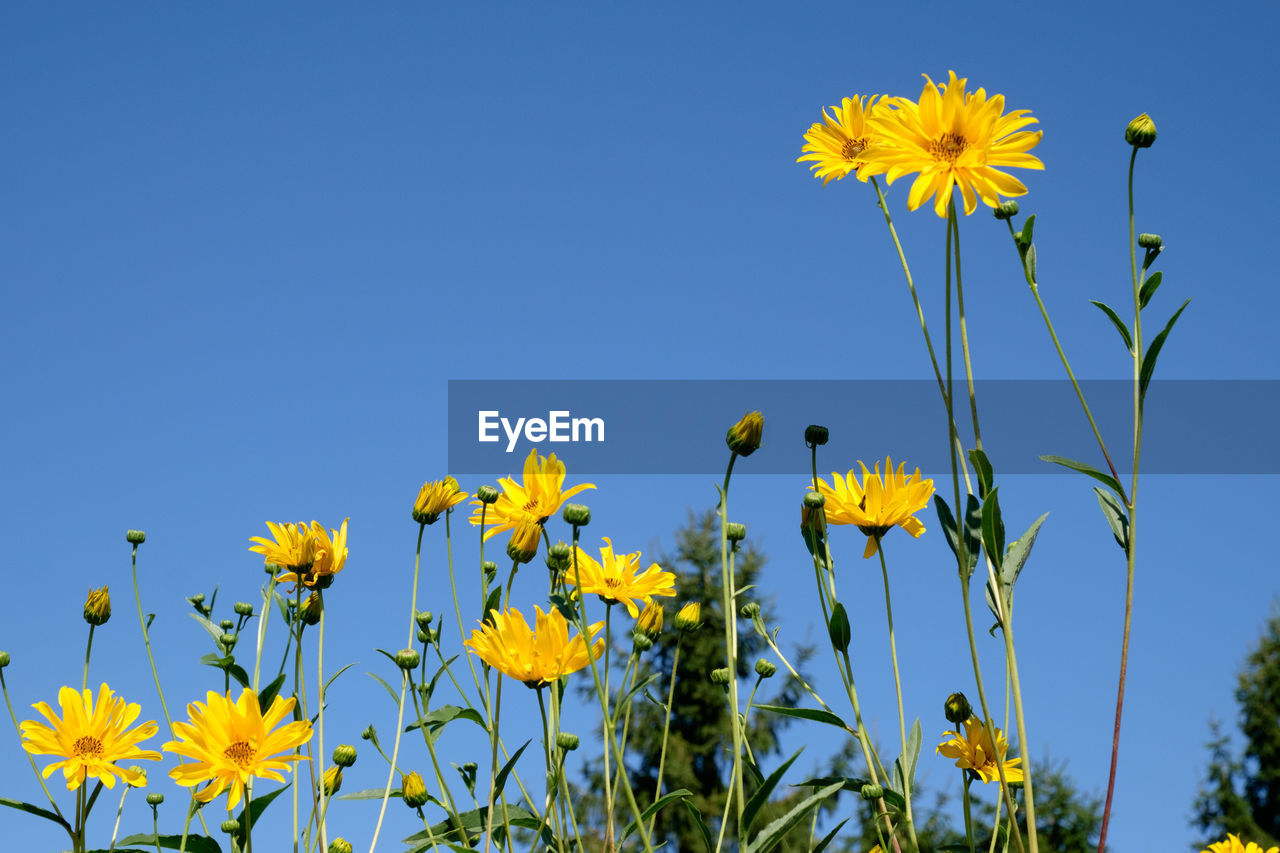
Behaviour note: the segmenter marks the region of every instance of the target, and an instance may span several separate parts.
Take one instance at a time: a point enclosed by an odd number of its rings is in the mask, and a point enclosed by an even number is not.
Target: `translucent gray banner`
[[[747,411],[760,410],[766,419],[762,447],[737,469],[740,473],[805,475],[810,465],[803,432],[809,423],[829,427],[831,439],[819,456],[820,474],[891,456],[932,477],[950,472],[944,406],[936,381],[703,380],[451,380],[448,385],[448,466],[453,475],[518,474],[531,448],[566,460],[573,474],[722,474],[727,460],[724,432]],[[1169,380],[1151,382],[1146,398],[1141,472],[1155,474],[1280,474],[1280,455],[1273,434],[1280,408],[1280,380]],[[976,383],[983,444],[998,474],[1057,474],[1066,470],[1039,458],[1049,454],[1077,459],[1103,469],[1105,465],[1071,384],[1064,380],[989,380]],[[1126,474],[1131,453],[1133,392],[1130,381],[1093,380],[1081,384],[1119,472]],[[972,423],[964,383],[956,382],[956,418],[967,447],[972,445]]]

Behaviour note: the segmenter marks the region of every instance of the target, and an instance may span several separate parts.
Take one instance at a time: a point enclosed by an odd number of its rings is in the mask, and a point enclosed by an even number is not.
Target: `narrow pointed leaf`
[[[832,829],[813,849],[812,853],[823,853],[850,818],[845,818]]]
[[[150,846],[153,850],[157,845],[162,848],[176,850],[180,849],[183,839],[181,835],[161,835],[157,838],[154,833],[132,835],[119,840],[115,849],[115,853],[121,853],[121,847],[131,845]],[[222,853],[220,845],[211,838],[201,835],[189,834],[186,838],[186,852],[191,853]]]
[[[768,711],[782,715],[820,722],[835,726],[849,733],[856,732],[845,721],[833,713],[824,710],[804,708],[797,708],[759,704],[754,704],[755,709]]]
[[[285,681],[286,675],[283,672],[264,687],[258,694],[260,707],[268,709]]]
[[[1157,271],[1145,280],[1140,290],[1140,296],[1139,300],[1141,308],[1145,308],[1162,282],[1162,273]]]
[[[1087,475],[1103,483],[1113,490],[1117,496],[1123,498],[1123,489],[1118,481],[1113,477],[1085,463],[1055,455],[1043,455],[1039,457],[1044,461],[1063,466]]]
[[[1100,301],[1094,300],[1090,300],[1092,304],[1102,310],[1110,320],[1121,336],[1128,352],[1133,353],[1133,339],[1130,331],[1125,323],[1112,308]]]
[[[687,798],[681,801],[686,808],[699,831],[705,847],[706,853],[713,853],[715,845],[709,828],[697,807],[692,804]]]
[[[26,802],[5,797],[0,797],[0,804],[8,807],[27,812],[27,813],[45,818],[56,823],[70,831],[71,827],[67,821],[55,813]]]
[[[789,759],[781,765],[764,780],[748,800],[743,811],[743,824],[748,832],[753,828],[755,820],[760,810],[779,783],[782,777],[803,751],[803,747]]]
[[[646,822],[664,807],[673,802],[694,796],[691,791],[682,788],[664,795],[642,811],[641,816],[642,821]],[[619,846],[638,828],[634,818],[625,828],[618,840]]]
[[[494,790],[493,797],[495,802],[501,794],[507,778],[513,769],[515,764],[532,740],[531,738],[525,742],[509,759],[499,771],[494,782]]]
[[[968,495],[966,499],[965,542],[967,561],[968,565],[966,575],[976,567],[981,549],[981,510],[976,496]],[[943,498],[935,494],[934,498],[935,508],[949,545],[954,554],[959,558],[959,542],[956,532],[956,522],[949,506]]]
[[[993,467],[983,450],[975,449],[970,451],[968,455],[973,465],[979,481],[979,498],[985,498],[988,491],[992,488],[994,481]]]
[[[1100,508],[1117,544],[1128,554],[1128,521],[1127,512],[1122,504],[1112,495],[1096,486],[1094,490],[1097,496]]]
[[[784,837],[824,800],[842,788],[843,784],[838,782],[821,789],[805,798],[784,815],[763,828],[759,834],[746,845],[747,853],[767,853],[779,845]]]
[[[1142,363],[1139,382],[1141,399],[1145,398],[1147,388],[1155,368],[1156,361],[1168,336],[1176,322],[1191,300],[1187,299],[1171,317],[1163,330],[1156,335],[1147,351]]]
[[[998,487],[989,493],[983,503],[981,518],[983,543],[990,560],[998,571],[1003,561],[1005,532],[998,501]]]

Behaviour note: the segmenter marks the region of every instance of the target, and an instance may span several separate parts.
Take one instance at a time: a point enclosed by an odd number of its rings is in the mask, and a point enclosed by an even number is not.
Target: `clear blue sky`
[[[1041,119],[1043,173],[1025,174],[1024,212],[1036,212],[1042,289],[1082,377],[1122,378],[1128,363],[1112,329],[1086,300],[1126,301],[1123,126],[1144,110],[1159,124],[1160,141],[1140,158],[1139,228],[1165,235],[1160,319],[1185,297],[1195,298],[1160,360],[1162,377],[1278,379],[1271,277],[1278,122],[1269,76],[1277,14],[1270,4],[1023,5],[531,4],[232,5],[67,3],[8,6],[0,30],[2,284],[0,510],[7,526],[0,645],[15,657],[5,676],[20,710],[80,677],[85,591],[110,583],[117,615],[97,636],[94,673],[160,719],[128,594],[127,527],[146,528],[142,571],[171,706],[202,695],[218,673],[194,666],[206,636],[182,611],[184,596],[220,585],[220,601],[256,600],[261,561],[245,549],[267,520],[350,518],[350,562],[330,597],[331,662],[358,661],[333,701],[326,743],[353,742],[372,719],[389,740],[393,711],[364,670],[388,674],[372,647],[399,648],[415,531],[407,511],[421,481],[444,476],[446,380],[468,378],[926,379],[930,371],[896,261],[868,187],[849,181],[824,187],[796,162],[805,128],[846,94],[919,94],[922,78],[955,71]],[[1232,722],[1234,674],[1276,599],[1275,557],[1263,527],[1276,510],[1275,477],[1159,477],[1145,481],[1131,678],[1112,840],[1121,853],[1186,849],[1196,835],[1187,825],[1212,716]],[[1105,789],[1124,569],[1085,480],[1056,476],[1011,478],[1001,492],[1010,531],[1052,512],[1019,592],[1020,649],[1034,757],[1052,753],[1087,791]],[[930,786],[954,785],[950,763],[931,754],[945,694],[970,684],[949,554],[929,514],[921,542],[891,538],[908,705],[925,723],[921,772]],[[1060,378],[1060,370],[999,226],[983,209],[962,224],[977,369],[984,378]],[[764,584],[784,619],[784,640],[817,636],[805,553],[794,531],[799,485],[786,478],[742,478],[734,507],[772,558]],[[598,478],[591,532],[650,555],[693,508],[715,501],[706,479]],[[877,576],[857,561],[862,536],[841,530],[836,543],[880,741],[897,741]],[[904,182],[889,196],[938,324],[942,222],[927,211],[906,215]],[[0,795],[40,799],[15,737],[0,738]],[[13,850],[55,849],[66,840],[20,812],[4,811],[0,827]],[[367,846],[374,809],[340,803],[334,830]],[[832,444],[824,470],[913,449]],[[367,749],[346,782],[350,790],[383,781]],[[941,419],[939,411],[883,411],[867,400],[867,418]],[[766,430],[766,452],[802,452],[798,438]],[[383,850],[414,829],[399,807]],[[139,798],[125,825],[150,824]],[[835,437],[855,435],[856,424],[829,424]],[[1205,454],[1232,454],[1206,437]],[[179,791],[153,772],[174,804]]]

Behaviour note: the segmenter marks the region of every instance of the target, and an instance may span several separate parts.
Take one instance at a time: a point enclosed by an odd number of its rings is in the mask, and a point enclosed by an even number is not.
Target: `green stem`
[[[318,746],[322,764],[326,754],[324,740],[324,712],[326,700],[323,664],[324,656],[325,624],[326,625],[323,591],[318,589],[316,593],[319,598],[320,612],[318,631],[317,672],[318,708]],[[319,813],[317,821],[320,849],[328,851],[326,817],[327,811],[327,796],[324,789],[322,776],[317,792],[319,800]],[[316,761],[310,761],[312,778],[314,779]]]
[[[611,698],[610,687],[610,652],[612,643],[611,632],[611,622],[612,602],[606,602],[605,625],[605,641],[603,653],[603,663],[604,703],[602,725],[604,729],[603,736],[606,741],[616,730],[610,707]],[[615,803],[611,781],[609,751],[607,746],[603,754],[603,779],[605,790],[606,813],[605,817],[606,823],[605,836],[611,846],[615,837],[614,824]]]
[[[158,692],[164,716],[172,737],[174,737],[172,721],[167,706],[156,668],[149,638],[149,634],[140,600],[139,586],[137,579],[137,555],[138,547],[135,543],[132,548],[132,581],[136,607],[149,663]],[[180,763],[184,763],[179,759]]]
[[[919,843],[915,831],[912,804],[911,780],[907,776],[907,741],[899,665],[896,650],[896,645],[886,560],[882,541],[877,536],[877,550],[879,555],[884,585],[886,610],[899,720],[904,791],[903,792],[906,808],[906,823],[913,847],[919,850]]]
[[[82,692],[87,689],[87,683],[90,660],[90,656],[95,628],[95,625],[90,624],[86,648],[83,677],[82,682]]]
[[[673,657],[673,661],[660,752],[660,756],[656,779],[654,802],[660,799],[665,766],[665,758],[669,734],[670,723],[673,710],[674,694],[680,651],[680,641],[683,637],[683,631],[679,631],[677,637]],[[657,814],[655,814],[651,821],[649,829],[651,836],[656,826]]]
[[[542,692],[543,687],[539,685],[536,691],[543,729],[543,737],[546,774],[544,811],[543,816],[543,827],[550,821],[560,853],[564,853],[562,830],[559,820],[559,814],[553,807],[553,794],[554,786],[552,751],[554,741],[551,727],[547,714]],[[538,838],[536,833],[532,849],[536,850]]]
[[[262,610],[259,616],[259,622],[252,686],[256,694],[259,685],[261,662],[267,624],[274,600],[276,580],[273,572],[268,584]]]
[[[967,322],[964,305],[963,294],[959,225],[959,221],[955,211],[955,200],[951,198],[948,218],[954,239],[955,274],[957,307],[961,342],[976,449],[983,450],[979,422],[974,378],[967,332]]]
[[[156,845],[157,853],[162,853],[159,837],[158,824],[158,809],[153,806],[153,834]],[[111,849],[114,849],[114,834]],[[121,810],[123,806],[123,798],[122,796]],[[119,817],[116,822],[118,826]]]
[[[451,531],[450,517],[453,509],[448,509],[445,513],[445,530],[447,565],[451,592],[460,639],[464,644],[467,639],[462,619],[452,560]],[[472,657],[464,652],[478,695],[482,692]],[[460,687],[458,693],[462,693]],[[453,678],[452,673],[449,678]]]
[[[970,789],[972,778],[968,771],[961,770],[964,781],[963,788],[963,810],[966,838],[970,853],[976,853],[974,831],[971,809],[971,794]]]
[[[742,745],[743,737],[739,713],[737,665],[737,640],[735,579],[732,574],[727,535],[728,513],[728,492],[734,465],[738,454],[732,451],[721,491],[719,507],[723,613],[725,624],[725,632],[731,724],[734,750],[732,769],[732,782],[737,820],[737,837],[740,846],[745,846],[747,842],[743,820],[745,803],[742,766]]]
[[[71,834],[71,826],[66,821],[48,789],[43,776],[38,769],[32,754],[23,750],[27,757],[33,772],[52,808],[61,820],[61,825]],[[4,670],[0,667],[0,690],[3,694],[8,712],[16,733],[18,734],[20,741],[23,740],[22,732],[13,709],[10,697],[7,690],[7,684],[4,678]]]
[[[131,787],[126,783],[123,788],[111,839],[107,853],[112,853],[115,847],[125,799]]]

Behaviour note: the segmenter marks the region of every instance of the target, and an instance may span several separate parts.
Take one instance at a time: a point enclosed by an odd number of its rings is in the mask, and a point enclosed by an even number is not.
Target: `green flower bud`
[[[642,652],[649,650],[653,645],[653,641],[641,631],[637,630],[632,636],[634,646],[637,651]]]
[[[144,543],[146,539],[146,535],[144,531],[140,530],[131,529],[126,532],[126,540],[128,543],[136,545]]]
[[[1157,234],[1143,233],[1138,236],[1138,244],[1142,249],[1159,251],[1163,249],[1163,244],[1161,236]]]
[[[301,617],[306,625],[313,626],[319,623],[323,606],[322,600],[318,594],[313,591],[302,603]]]
[[[710,674],[710,679],[714,684],[727,685],[731,680],[728,668],[716,668]]]
[[[753,619],[760,615],[761,610],[759,604],[755,602],[748,602],[741,607],[740,611],[740,615],[748,619]]]
[[[828,441],[829,437],[829,431],[827,427],[818,425],[808,425],[805,431],[805,441],[808,446],[813,447],[825,445]]]
[[[233,607],[235,613],[240,616],[252,616],[253,612],[253,608],[251,604],[247,602],[236,602]]]
[[[496,502],[500,494],[498,490],[494,487],[486,484],[477,488],[476,496],[483,504],[492,504]]]
[[[396,662],[401,669],[410,670],[418,666],[420,659],[419,652],[414,649],[409,648],[398,651],[395,656]]]
[[[233,620],[225,619],[220,621],[219,626],[224,632],[229,631],[234,628],[235,624]]]
[[[825,506],[825,497],[819,493],[815,492],[808,492],[803,499],[803,506],[810,509],[819,508]]]
[[[776,672],[776,666],[769,660],[762,658],[757,660],[754,667],[757,674],[763,678],[771,678]]]
[[[729,542],[739,542],[746,538],[746,524],[730,522],[725,525],[725,533],[726,537]]]
[[[351,844],[342,837],[338,837],[331,841],[328,848],[328,853],[353,853],[353,848]]]
[[[375,743],[377,742],[377,735],[375,727],[371,724],[361,732],[361,738],[365,740],[369,740]]]
[[[83,611],[83,618],[90,626],[100,626],[106,623],[111,617],[111,607],[108,587],[105,586],[98,590],[90,590],[86,599]]]
[[[353,766],[357,758],[357,751],[354,746],[343,744],[335,748],[332,755],[333,760],[336,765],[343,768]]]
[[[1136,148],[1150,148],[1158,136],[1155,124],[1146,113],[1142,113],[1131,121],[1125,129],[1125,141]]]
[[[402,796],[406,805],[415,809],[419,808],[428,802],[428,794],[422,778],[418,772],[413,771],[408,774],[402,775]]]
[[[1017,202],[1012,200],[1008,200],[999,204],[993,211],[995,218],[1002,220],[1007,220],[1018,214],[1019,210],[1019,206]]]
[[[561,540],[555,544],[549,547],[545,561],[549,569],[553,571],[565,571],[571,564],[572,552],[572,548]]]
[[[225,632],[220,636],[220,641],[226,649],[230,650],[235,646],[238,641],[238,635],[229,632]]]
[[[192,604],[198,606],[202,604],[206,600],[206,596],[202,593],[198,593],[186,599]]]
[[[829,624],[829,635],[834,647],[840,652],[846,652],[851,640],[851,631],[846,610],[842,602],[838,602],[834,605]]]
[[[266,574],[274,576],[280,573],[283,569],[277,564],[266,562],[263,567]]]
[[[11,660],[9,653],[6,651],[0,651],[0,668],[6,667],[10,664]]]
[[[487,560],[482,562],[481,568],[487,579],[491,580],[496,576],[497,570],[497,566],[496,562]]]
[[[861,796],[866,800],[875,800],[884,796],[884,788],[880,785],[869,784],[861,786]]]
[[[579,736],[566,732],[560,732],[556,737],[556,743],[559,748],[567,752],[576,750],[580,742]]]
[[[959,691],[948,696],[944,704],[944,713],[947,720],[954,724],[960,724],[968,720],[973,714],[971,706],[965,695]]]
[[[159,792],[153,792],[147,794],[145,798],[146,803],[154,807],[163,803],[165,798],[164,794]]]
[[[760,447],[764,423],[762,415],[758,410],[747,414],[729,429],[726,435],[726,443],[729,449],[740,456],[747,457]]]
[[[431,640],[432,635],[428,632],[421,629],[417,631],[417,638],[419,642],[425,645],[429,645]]]
[[[475,762],[465,762],[462,766],[462,770],[466,773],[473,774],[477,771],[479,765]],[[557,736],[557,743],[560,744],[560,738],[572,738],[574,741],[574,746],[576,749],[576,736],[572,735],[567,735],[563,733]]]
[[[591,515],[590,510],[587,506],[579,504],[571,503],[565,505],[562,512],[562,516],[565,522],[574,527],[583,527],[589,524]]]
[[[239,832],[240,826],[239,821],[233,818],[229,818],[221,823],[220,830],[229,835]]]
[[[434,614],[430,611],[418,611],[415,616],[415,620],[419,628],[424,630],[428,628],[434,620]]]

